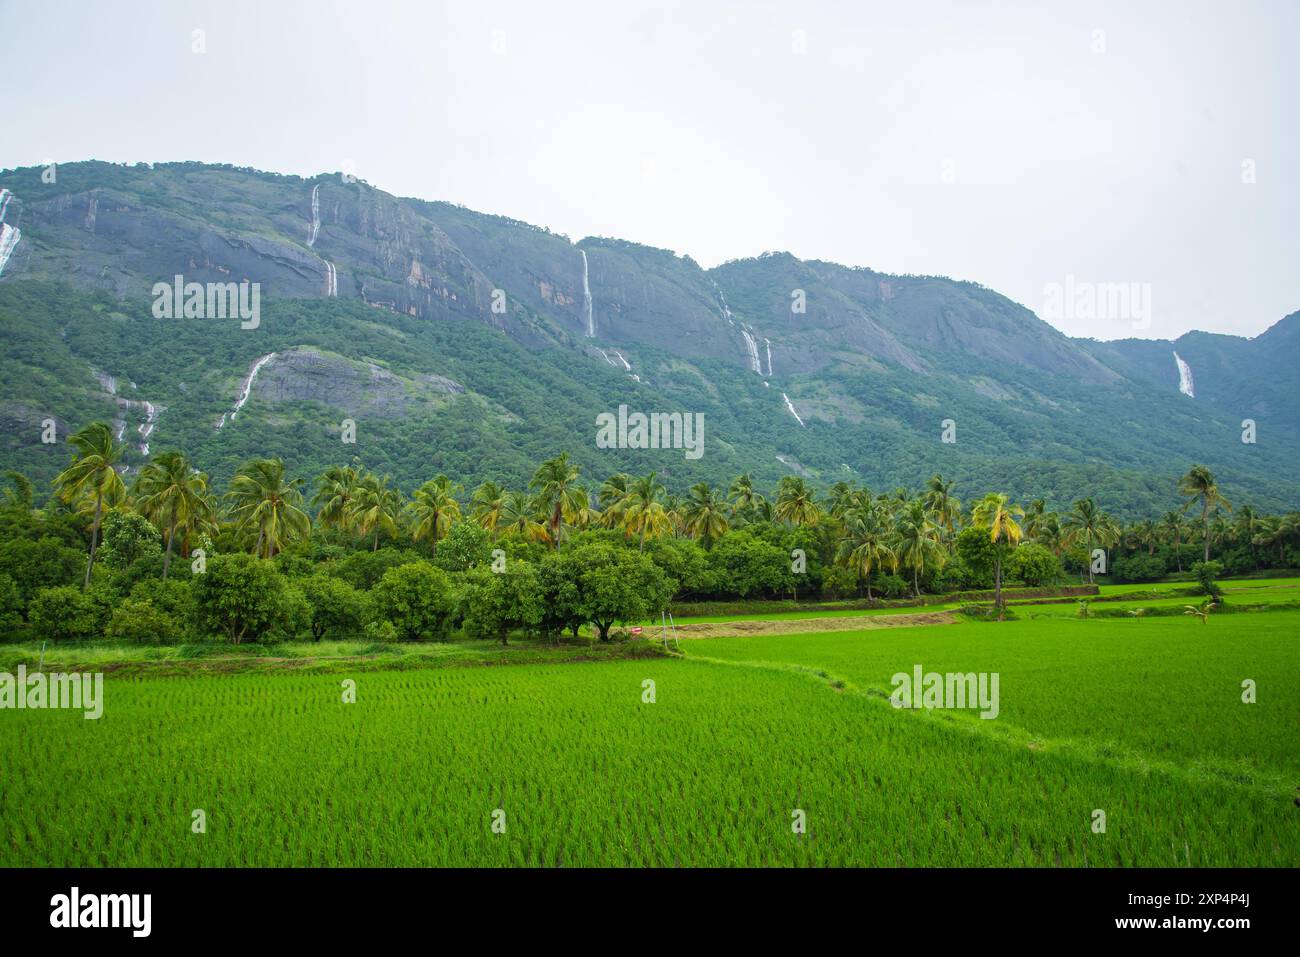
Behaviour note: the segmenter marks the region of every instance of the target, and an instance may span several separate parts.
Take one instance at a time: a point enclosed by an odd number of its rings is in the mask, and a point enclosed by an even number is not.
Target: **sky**
[[[0,169],[90,158],[118,162],[199,160],[305,175],[346,170],[393,194],[443,200],[545,226],[571,237],[612,236],[687,253],[706,267],[771,250],[888,272],[942,275],[978,282],[1022,303],[1073,336],[1174,338],[1191,329],[1255,336],[1300,305],[1300,56],[1300,2],[895,2],[635,2],[341,2],[333,1],[0,2],[0,58],[8,74],[0,98]]]

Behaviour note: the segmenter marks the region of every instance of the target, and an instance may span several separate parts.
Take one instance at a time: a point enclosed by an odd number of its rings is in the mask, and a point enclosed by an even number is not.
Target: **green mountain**
[[[5,331],[0,392],[0,463],[48,480],[67,460],[67,446],[41,443],[42,421],[56,420],[60,436],[94,418],[116,422],[134,468],[163,447],[182,447],[221,481],[249,456],[282,455],[299,475],[355,458],[409,489],[440,470],[470,485],[486,477],[518,485],[540,458],[566,448],[595,481],[613,471],[658,471],[678,493],[699,480],[722,484],[746,469],[765,485],[794,470],[822,484],[852,478],[878,489],[911,486],[939,470],[968,495],[994,488],[1060,505],[1089,494],[1120,515],[1151,514],[1174,504],[1173,479],[1195,461],[1210,465],[1229,494],[1272,510],[1300,504],[1295,376],[1300,320],[1295,314],[1254,340],[1194,333],[1173,342],[1071,340],[1023,307],[981,286],[936,277],[896,276],[774,253],[705,270],[688,257],[616,239],[571,240],[542,228],[444,203],[399,198],[336,174],[305,178],[191,163],[126,166],[88,162],[60,165],[51,184],[34,168],[0,173],[0,323]],[[693,461],[680,450],[597,448],[596,416],[624,405],[631,411],[704,413],[705,454]],[[158,284],[259,283],[257,325],[234,318],[158,318]],[[1175,350],[1192,371],[1195,398],[1181,393]],[[1243,418],[1257,420],[1258,442],[1241,442]],[[341,442],[345,418],[356,423],[356,444]]]

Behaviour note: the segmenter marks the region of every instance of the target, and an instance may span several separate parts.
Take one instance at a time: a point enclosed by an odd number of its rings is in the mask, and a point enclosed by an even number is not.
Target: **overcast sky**
[[[1150,327],[1130,316],[1051,318],[1071,335],[1173,337],[1194,328],[1254,336],[1300,305],[1300,2],[884,2],[459,2],[85,2],[0,0],[0,59],[7,73],[0,99],[0,168],[92,158],[113,161],[202,160],[308,175],[345,168],[390,193],[451,201],[547,226],[572,237],[615,236],[687,253],[706,266],[772,249],[890,272],[941,274],[980,282],[1045,315],[1050,283],[1138,283],[1150,293]],[[194,53],[194,30],[202,30],[206,52]]]

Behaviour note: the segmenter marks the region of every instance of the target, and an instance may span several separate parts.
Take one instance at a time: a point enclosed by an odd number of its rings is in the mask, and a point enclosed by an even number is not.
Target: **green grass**
[[[67,711],[0,711],[0,865],[772,865],[1293,866],[1300,862],[1300,809],[1295,806],[1300,613],[1281,611],[1210,619],[1046,620],[683,642],[686,657],[493,667],[456,646],[409,669],[361,670],[344,656],[329,673],[268,664],[264,672],[157,677],[125,669],[107,674],[105,716],[97,722]],[[886,699],[891,674],[921,663],[926,670],[999,671],[1001,716],[986,722],[965,713],[895,710]],[[1259,704],[1240,704],[1240,681],[1258,680]],[[789,827],[793,808],[806,811],[809,833],[799,837]],[[547,661],[545,648],[519,648],[516,661]],[[191,811],[206,810],[207,834],[191,834]],[[1107,811],[1106,834],[1090,831],[1093,809]],[[340,701],[345,677],[357,682],[356,704]],[[496,808],[506,811],[506,833],[489,828]],[[656,681],[656,703],[641,702],[646,678]]]

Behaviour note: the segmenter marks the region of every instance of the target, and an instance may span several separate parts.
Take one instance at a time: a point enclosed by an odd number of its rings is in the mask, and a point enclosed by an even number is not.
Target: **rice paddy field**
[[[799,634],[797,618],[787,634],[682,641],[678,655],[551,663],[540,650],[523,663],[490,665],[454,652],[420,655],[416,667],[275,668],[161,675],[124,668],[107,670],[103,718],[53,710],[0,712],[0,866],[450,865],[454,866],[947,865],[1131,867],[1300,864],[1300,611],[1210,616],[1078,619],[1074,606],[1042,605],[1011,621]],[[937,672],[998,672],[999,717],[982,721],[974,711],[896,709],[890,703],[891,676],[918,666]],[[1241,702],[1245,679],[1256,682],[1257,703]],[[356,682],[356,703],[342,701],[347,680]],[[207,831],[193,833],[194,811],[202,809]],[[1105,812],[1105,833],[1093,831],[1097,810]]]

